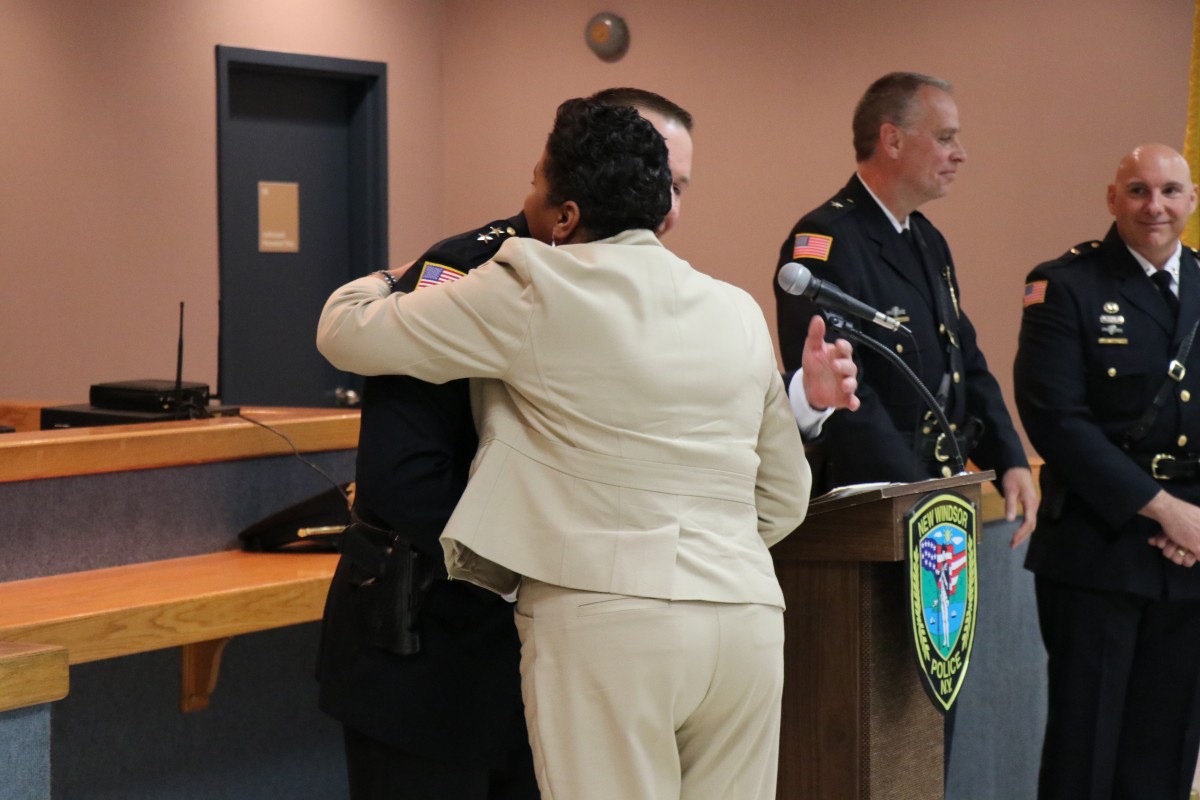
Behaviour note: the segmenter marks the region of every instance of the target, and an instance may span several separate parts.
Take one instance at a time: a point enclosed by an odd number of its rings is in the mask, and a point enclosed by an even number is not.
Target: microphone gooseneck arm
[[[907,364],[894,352],[871,337],[860,331],[848,320],[841,315],[827,310],[822,312],[830,325],[852,341],[874,351],[898,369],[918,393],[937,419],[945,440],[949,442],[949,459],[955,475],[965,473],[965,463],[956,438],[943,411],[929,390]]]

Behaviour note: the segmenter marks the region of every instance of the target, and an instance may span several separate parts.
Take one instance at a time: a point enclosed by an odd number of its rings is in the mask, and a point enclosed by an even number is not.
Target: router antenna
[[[179,324],[179,332],[177,354],[177,363],[175,387],[175,396],[177,404],[181,402],[182,396],[182,371],[184,344],[183,340],[184,328],[184,302],[180,301]]]

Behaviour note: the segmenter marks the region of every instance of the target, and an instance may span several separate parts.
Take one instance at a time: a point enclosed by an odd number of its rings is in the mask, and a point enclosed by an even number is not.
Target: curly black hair
[[[544,172],[548,185],[547,200],[555,205],[572,199],[580,208],[580,224],[593,240],[607,238],[629,229],[641,228],[656,230],[671,208],[671,176],[665,142],[656,129],[632,108],[611,106],[580,97],[559,105],[553,129],[547,139]]]

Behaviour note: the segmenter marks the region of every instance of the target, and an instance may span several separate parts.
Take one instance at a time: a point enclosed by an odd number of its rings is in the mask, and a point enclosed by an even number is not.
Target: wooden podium
[[[781,800],[929,800],[943,797],[943,717],[926,694],[913,652],[905,570],[906,536],[903,517],[931,492],[954,491],[973,503],[979,520],[980,484],[995,478],[991,471],[907,484],[892,484],[852,494],[814,500],[803,525],[771,550],[786,603],[785,681],[777,798]]]

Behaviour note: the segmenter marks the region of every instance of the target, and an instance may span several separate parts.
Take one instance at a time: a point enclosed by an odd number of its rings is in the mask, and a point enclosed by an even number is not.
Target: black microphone
[[[893,331],[904,327],[898,320],[877,310],[845,293],[834,284],[815,278],[807,268],[795,262],[790,262],[783,265],[778,274],[777,281],[781,289],[790,294],[806,297],[818,305],[828,309],[867,320]]]

